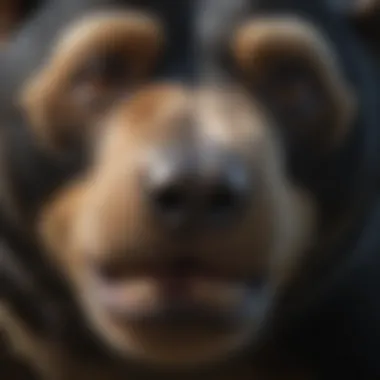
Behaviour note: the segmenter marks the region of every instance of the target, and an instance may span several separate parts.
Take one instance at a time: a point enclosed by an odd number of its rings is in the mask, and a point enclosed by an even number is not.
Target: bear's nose
[[[215,228],[228,225],[245,211],[244,205],[250,190],[250,185],[246,169],[241,161],[229,154],[220,152],[202,155],[201,153],[185,149],[174,154],[166,154],[169,152],[163,152],[149,165],[147,180],[148,180],[147,193],[153,213],[162,226],[171,228],[200,227]]]

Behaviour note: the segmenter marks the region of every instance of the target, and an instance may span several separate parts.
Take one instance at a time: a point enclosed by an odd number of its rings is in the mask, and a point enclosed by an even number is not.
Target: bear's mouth
[[[252,305],[251,300],[255,298],[253,309],[261,308],[265,300],[265,278],[256,276],[251,278],[240,277],[205,265],[194,259],[189,257],[172,260],[161,265],[142,266],[138,272],[125,272],[121,266],[108,264],[102,267],[96,275],[90,276],[90,293],[92,298],[109,318],[118,323],[128,323],[157,324],[174,328],[194,327],[194,326],[214,329],[227,328],[241,320],[242,315],[249,316],[249,309]]]

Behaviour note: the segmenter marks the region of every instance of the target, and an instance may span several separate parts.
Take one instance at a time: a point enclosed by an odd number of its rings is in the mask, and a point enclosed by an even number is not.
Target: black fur
[[[321,373],[321,378],[380,378],[380,331],[378,327],[380,319],[380,239],[379,177],[380,171],[380,88],[377,71],[370,54],[362,44],[347,21],[337,13],[330,13],[323,1],[284,0],[252,0],[249,5],[250,13],[256,16],[263,13],[296,13],[313,21],[329,36],[340,58],[346,78],[353,84],[360,103],[360,110],[354,129],[342,149],[323,159],[300,146],[288,158],[289,173],[301,184],[315,193],[323,211],[322,236],[325,227],[347,212],[347,220],[351,219],[345,230],[310,254],[301,282],[294,284],[290,297],[285,297],[279,304],[279,315],[284,318],[276,322],[275,336],[287,351],[291,349]],[[101,7],[125,6],[127,3],[158,11],[165,19],[169,34],[174,37],[156,74],[157,79],[174,79],[195,84],[204,77],[203,66],[212,67],[198,61],[205,56],[195,36],[194,29],[201,10],[210,1],[168,0],[157,2],[150,1],[66,0],[53,0],[44,2],[26,23],[0,58],[0,110],[3,116],[2,128],[5,134],[4,154],[8,170],[5,174],[10,182],[24,214],[32,220],[35,212],[51,193],[69,178],[78,173],[85,162],[85,154],[76,152],[61,161],[49,156],[33,139],[21,114],[10,101],[26,80],[42,62],[58,33],[68,21],[89,10]],[[7,299],[20,316],[39,334],[54,335],[80,357],[90,359],[108,358],[93,338],[89,335],[67,290],[55,271],[46,264],[37,242],[16,228],[5,212],[0,212],[0,236],[6,248],[1,251],[0,282],[1,298]],[[220,19],[216,27],[223,28],[227,20]],[[221,70],[227,77],[232,73]]]

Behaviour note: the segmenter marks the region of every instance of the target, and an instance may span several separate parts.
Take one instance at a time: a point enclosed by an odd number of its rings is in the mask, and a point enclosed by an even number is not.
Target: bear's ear
[[[87,138],[87,128],[97,121],[98,117],[108,110],[115,101],[128,95],[149,77],[155,66],[164,43],[164,32],[161,23],[152,16],[138,13],[127,12],[123,13],[96,14],[84,18],[68,26],[59,37],[54,47],[44,61],[43,65],[30,77],[21,90],[19,100],[35,134],[46,146],[60,151],[73,142]]]
[[[345,76],[338,55],[327,37],[317,27],[302,19],[290,17],[271,17],[254,20],[243,26],[238,31],[233,40],[233,52],[238,69],[243,75],[243,82],[263,99],[269,109],[276,117],[281,126],[293,141],[324,149],[336,146],[344,139],[353,123],[356,113],[356,96]]]

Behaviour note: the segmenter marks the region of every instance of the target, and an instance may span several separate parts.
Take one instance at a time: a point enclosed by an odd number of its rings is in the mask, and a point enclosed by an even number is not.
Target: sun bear
[[[343,378],[355,374],[375,379],[380,365],[373,360],[379,347],[372,310],[380,305],[375,289],[380,289],[376,238],[367,248],[377,202],[380,164],[380,114],[376,65],[346,18],[324,1],[282,0],[114,0],[60,0],[41,3],[0,55],[1,174],[0,221],[1,246],[0,283],[1,293],[0,326],[10,351],[41,379],[198,379],[294,379]],[[5,357],[0,368],[8,380],[15,377],[14,365]],[[371,287],[355,286],[357,279],[372,281]],[[359,261],[369,257],[363,269]]]

